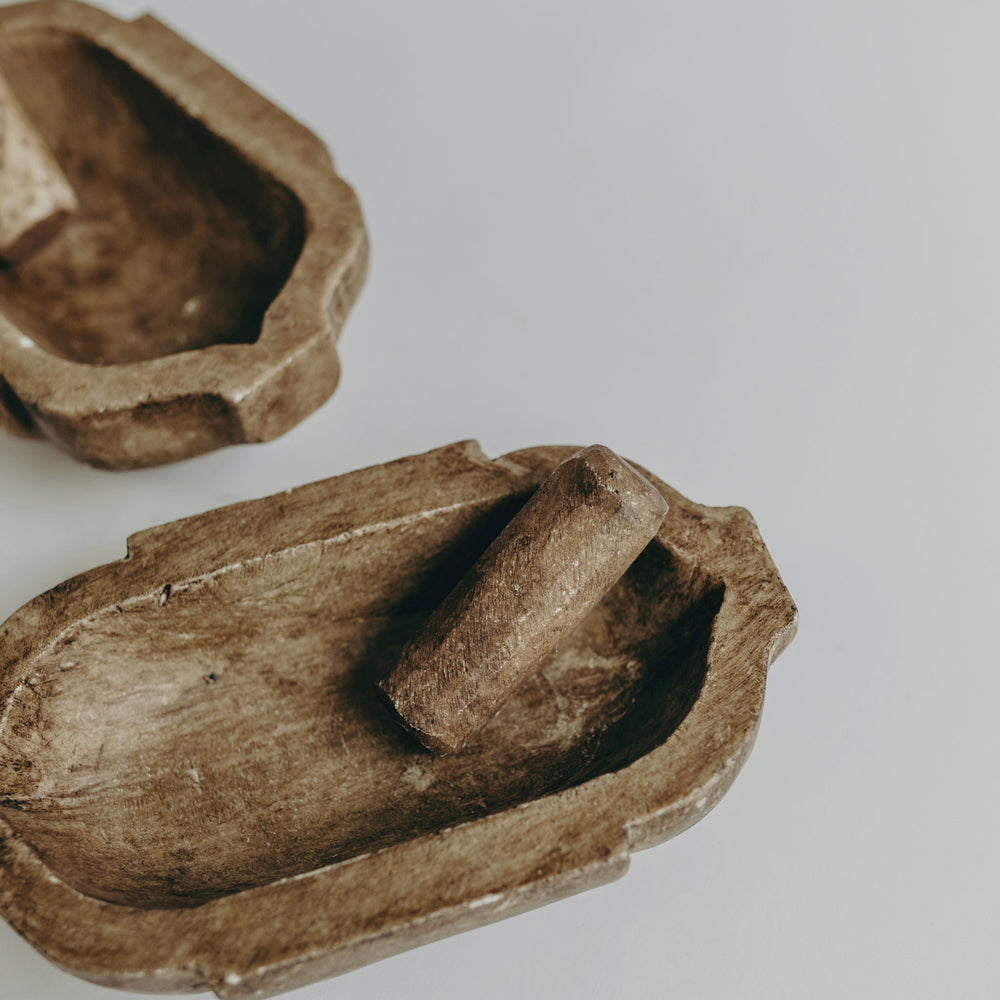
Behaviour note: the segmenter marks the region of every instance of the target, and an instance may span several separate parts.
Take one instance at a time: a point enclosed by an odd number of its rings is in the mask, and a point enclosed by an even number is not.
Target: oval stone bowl
[[[130,539],[125,560],[87,572],[30,602],[0,629],[0,912],[29,941],[63,968],[102,984],[155,991],[214,990],[222,998],[270,995],[619,877],[632,851],[651,846],[692,825],[720,799],[748,755],[758,726],[768,665],[795,633],[796,611],[750,517],[742,508],[701,508],[651,476],[671,507],[657,537],[605,598],[461,753],[435,758],[401,731],[375,689],[407,641],[550,471],[576,449],[540,446],[488,461],[474,442],[465,442],[149,530]]]
[[[89,465],[117,469],[163,464],[233,443],[270,440],[291,428],[330,397],[340,377],[336,338],[365,277],[368,244],[358,202],[317,137],[149,15],[127,23],[90,6],[61,0],[0,7],[0,75],[72,187],[79,205],[50,241],[22,262],[0,266],[0,425],[13,433],[46,437]]]

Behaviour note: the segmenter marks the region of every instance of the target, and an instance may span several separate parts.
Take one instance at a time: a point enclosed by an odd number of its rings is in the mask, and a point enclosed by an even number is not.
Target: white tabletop
[[[844,0],[835,3],[356,3],[157,0],[161,17],[319,132],[362,197],[373,245],[372,275],[342,338],[343,382],[331,402],[280,441],[220,451],[173,467],[116,475],[89,470],[42,443],[0,439],[0,620],[62,579],[123,555],[125,535],[153,524],[474,436],[490,455],[539,443],[605,443],[646,466],[694,500],[749,507],[802,613],[799,637],[772,669],[760,737],[748,764],[718,809],[680,838],[637,856],[623,881],[300,991],[301,1000],[555,998],[987,997],[996,995],[998,756],[1000,536],[997,526],[1000,328],[999,10],[990,4]],[[7,1000],[94,1000],[115,995],[58,971],[0,922],[0,994]],[[120,0],[111,9],[130,16],[146,5]]]

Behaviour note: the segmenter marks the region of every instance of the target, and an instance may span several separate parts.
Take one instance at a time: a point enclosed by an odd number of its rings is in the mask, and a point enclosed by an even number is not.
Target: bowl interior
[[[340,544],[301,545],[145,595],[131,596],[70,628],[32,664],[38,675],[11,700],[0,734],[0,814],[64,880],[85,894],[138,907],[184,907],[343,860],[507,808],[621,768],[664,742],[698,698],[723,585],[677,557],[659,538],[651,543],[617,586],[461,754],[435,758],[404,735],[377,694],[375,684],[393,668],[402,646],[490,542],[524,497],[485,510],[456,510],[426,524],[416,520],[402,536],[374,533]]]
[[[301,251],[304,238],[303,210],[294,195],[187,113],[156,86],[105,49],[70,31],[28,28],[12,31],[0,53],[0,69],[76,192],[81,208],[47,246],[17,267],[0,268],[0,309],[41,347],[62,358],[93,365],[136,362],[222,343],[252,343],[259,337],[265,311],[284,284]]]

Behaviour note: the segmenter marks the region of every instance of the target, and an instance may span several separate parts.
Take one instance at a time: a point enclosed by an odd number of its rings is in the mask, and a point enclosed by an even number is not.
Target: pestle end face
[[[79,207],[77,196],[46,143],[27,116],[5,79],[0,75],[0,260],[8,266],[17,266],[39,251],[53,239]]]

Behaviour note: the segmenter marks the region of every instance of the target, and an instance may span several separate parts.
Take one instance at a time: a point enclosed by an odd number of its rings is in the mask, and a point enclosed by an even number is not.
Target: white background
[[[158,0],[159,15],[319,132],[363,201],[374,247],[371,278],[342,338],[343,380],[334,400],[281,441],[230,449],[169,468],[116,475],[86,469],[42,443],[0,440],[0,620],[63,578],[123,555],[125,535],[140,528],[473,436],[492,454],[539,443],[608,443],[700,502],[744,505],[753,512],[801,612],[800,636],[773,668],[758,746],[729,794],[712,814],[678,839],[637,856],[623,881],[301,991],[301,1000],[373,998],[932,998],[1000,996],[994,953],[1000,934],[997,762],[998,479],[1000,271],[1000,14],[994,2],[886,0],[712,2],[282,3]],[[0,923],[0,994],[6,999],[94,1000],[115,995],[62,974]],[[146,5],[122,0],[109,6],[130,16]]]

